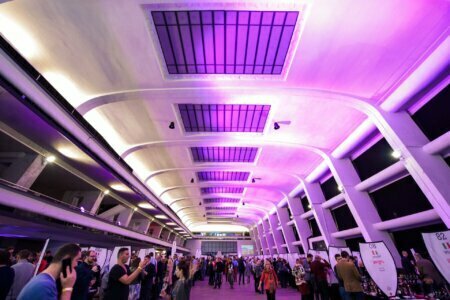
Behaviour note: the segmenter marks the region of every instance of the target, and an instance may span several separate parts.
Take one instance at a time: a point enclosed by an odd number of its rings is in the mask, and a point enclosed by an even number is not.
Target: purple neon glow
[[[238,194],[243,193],[244,189],[243,187],[204,187],[206,188],[201,188],[201,194],[218,194],[227,193]]]
[[[191,151],[194,162],[254,162],[257,154],[258,148],[254,147],[191,147]]]
[[[247,181],[250,174],[249,172],[245,172],[223,171],[204,171],[202,172],[197,172],[197,176],[199,181],[201,182],[206,181]]]
[[[169,74],[281,74],[299,13],[295,11],[228,11],[218,10],[212,11],[206,10],[200,11],[152,11],[152,16],[165,60]]]
[[[270,105],[228,105],[206,104],[178,104],[184,127],[186,132],[263,132],[270,109]]]
[[[207,212],[206,215],[209,216],[231,216],[235,214],[234,212]]]
[[[238,198],[207,198],[203,200],[204,204],[222,203],[239,203],[240,201],[240,199]]]

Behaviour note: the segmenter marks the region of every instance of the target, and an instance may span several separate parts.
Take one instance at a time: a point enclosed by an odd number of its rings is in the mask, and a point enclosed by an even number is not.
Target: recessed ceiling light
[[[104,194],[107,195],[111,192],[107,189],[107,190],[104,191]]]
[[[126,192],[130,192],[131,190],[126,186],[120,183],[115,183],[117,184],[111,184],[110,187],[115,190],[117,191]]]
[[[177,227],[173,229],[177,230],[183,230],[183,228],[179,227]]]
[[[177,224],[173,222],[170,222],[165,224],[172,226],[177,225]]]
[[[401,152],[397,150],[393,150],[395,151],[392,151],[391,156],[395,158],[396,159],[400,159],[402,156]]]
[[[50,163],[54,162],[56,159],[56,157],[52,155],[51,155],[47,157],[46,156],[45,160]]]
[[[155,218],[162,219],[166,219],[168,218],[164,215],[155,215]]]
[[[153,206],[147,202],[142,202],[137,205],[140,207],[146,209],[154,209],[154,206]]]

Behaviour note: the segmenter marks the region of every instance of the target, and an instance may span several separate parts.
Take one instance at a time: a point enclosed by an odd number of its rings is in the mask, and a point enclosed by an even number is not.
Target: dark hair
[[[187,279],[189,275],[189,271],[188,264],[184,261],[182,260],[178,263],[177,268],[182,271],[184,277]]]
[[[17,255],[19,258],[20,259],[28,259],[28,258],[31,254],[31,252],[29,250],[25,249],[21,250],[20,250]]]
[[[335,254],[334,258],[335,257],[336,260],[338,257],[341,257],[341,254],[337,254],[339,253]]]
[[[152,253],[151,251],[148,256],[151,257],[155,256],[154,255],[153,251]]]
[[[349,253],[346,251],[342,251],[341,254],[342,258],[348,259],[347,258],[349,257]]]
[[[62,246],[56,251],[56,252],[53,258],[52,263],[57,263],[62,261],[67,256],[68,256],[72,259],[78,255],[81,251],[81,248],[76,244],[66,244]],[[49,251],[45,252],[48,253],[48,252]]]
[[[51,250],[48,250],[44,253],[47,254],[51,254]]]
[[[313,258],[313,255],[311,254],[307,254],[307,257],[312,258]]]
[[[117,257],[120,257],[121,256],[123,252],[128,251],[129,251],[129,249],[125,247],[121,248],[120,248],[118,252]]]
[[[0,265],[9,265],[10,263],[10,256],[9,252],[1,250],[0,251]]]
[[[145,255],[145,259],[146,258],[150,259],[151,255]]]

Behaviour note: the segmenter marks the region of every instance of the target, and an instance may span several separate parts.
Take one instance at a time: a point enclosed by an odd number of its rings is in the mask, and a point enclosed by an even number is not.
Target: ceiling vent
[[[208,211],[212,210],[229,211],[236,211],[237,207],[236,206],[234,207],[206,207],[205,209]]]
[[[228,105],[216,104],[178,104],[181,118],[184,126],[185,132],[258,132],[263,133],[271,106],[269,105],[246,105],[232,104]]]
[[[225,171],[203,171],[201,172],[197,172],[197,176],[199,181],[201,182],[210,181],[247,181],[250,175],[250,172]]]
[[[204,187],[206,188],[201,188],[201,194],[225,194],[229,193],[234,194],[242,194],[244,190],[244,188],[242,187]]]
[[[152,11],[151,14],[167,69],[168,74],[247,74],[278,75],[282,74],[299,14],[299,11],[241,11],[209,10],[194,10],[190,11]]]
[[[239,162],[254,163],[258,149],[257,147],[190,147],[194,163],[195,162]]]
[[[239,203],[240,201],[240,199],[238,198],[207,198],[202,201],[206,204],[221,203]]]

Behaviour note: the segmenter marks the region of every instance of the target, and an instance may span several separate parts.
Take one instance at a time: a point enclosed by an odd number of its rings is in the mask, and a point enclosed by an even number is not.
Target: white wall
[[[195,255],[197,249],[201,249],[201,242],[204,241],[208,241],[208,240],[204,240],[190,239],[191,240],[187,240],[185,247],[186,248],[190,250],[190,255]],[[253,240],[237,240],[237,245],[238,255],[242,254],[241,253],[241,246],[244,245],[253,245],[254,251],[255,252],[256,252],[256,248],[255,244]],[[209,240],[210,241],[221,241],[219,240]]]

